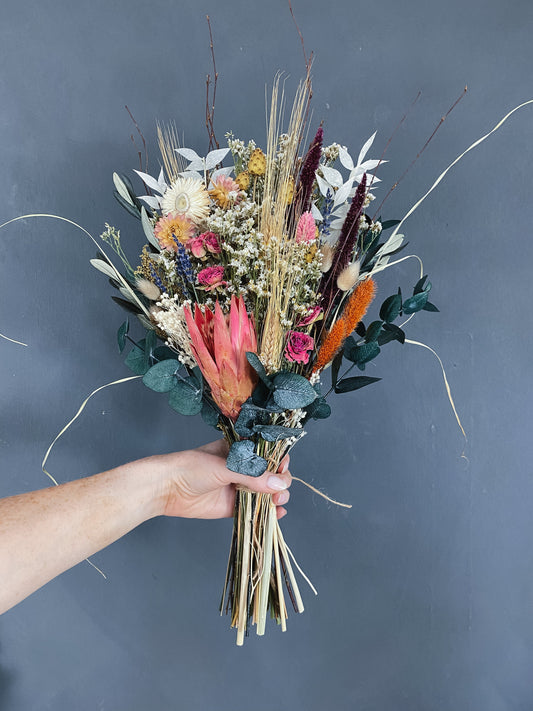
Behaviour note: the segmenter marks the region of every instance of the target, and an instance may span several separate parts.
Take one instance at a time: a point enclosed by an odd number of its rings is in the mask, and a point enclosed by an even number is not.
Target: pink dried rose
[[[199,237],[192,238],[187,242],[187,246],[195,258],[203,258],[206,253],[205,244],[201,234]]]
[[[308,243],[312,241],[316,238],[316,227],[314,219],[311,212],[304,212],[299,218],[296,229],[296,242],[299,243],[303,242]]]
[[[194,257],[202,259],[205,256],[207,251],[213,254],[218,254],[221,252],[221,248],[218,235],[212,232],[205,232],[196,237],[189,239],[187,243],[187,246],[192,253]]]
[[[313,323],[322,318],[322,307],[316,304],[316,306],[309,308],[307,313],[296,325],[299,327],[311,325]]]
[[[309,362],[310,352],[314,347],[314,339],[307,334],[296,331],[289,331],[287,335],[287,344],[285,349],[284,356],[289,362],[294,362],[302,364],[306,364]]]
[[[228,285],[228,282],[223,280],[224,272],[224,266],[215,266],[213,267],[208,267],[200,271],[197,276],[198,282],[201,286],[205,287],[206,291],[211,291],[219,287]]]
[[[203,240],[203,242],[208,251],[213,254],[219,254],[221,251],[220,239],[218,235],[212,232],[207,232],[200,235]]]

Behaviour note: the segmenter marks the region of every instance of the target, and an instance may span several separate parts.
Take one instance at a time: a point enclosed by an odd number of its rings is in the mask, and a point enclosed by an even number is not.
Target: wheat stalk
[[[299,147],[304,133],[306,113],[310,89],[309,76],[299,84],[292,107],[282,161],[276,161],[276,154],[281,128],[285,99],[283,86],[280,89],[280,78],[278,74],[273,85],[267,135],[266,167],[262,208],[259,220],[259,231],[263,234],[265,243],[269,247],[270,261],[268,268],[270,281],[262,334],[260,334],[260,356],[268,371],[273,372],[280,369],[285,336],[283,322],[287,320],[291,309],[290,295],[294,285],[295,273],[291,268],[295,250],[294,230],[299,215],[288,209],[291,194],[295,181]]]

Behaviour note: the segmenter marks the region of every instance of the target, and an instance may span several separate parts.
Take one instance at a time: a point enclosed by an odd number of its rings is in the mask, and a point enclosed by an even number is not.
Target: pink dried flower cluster
[[[221,250],[220,240],[219,236],[212,232],[205,232],[191,239],[187,242],[187,246],[195,258],[204,258],[207,252],[213,254],[220,254]]]
[[[297,243],[302,243],[300,242],[308,243],[316,238],[316,227],[314,219],[311,212],[304,212],[300,217],[297,224],[295,237]]]

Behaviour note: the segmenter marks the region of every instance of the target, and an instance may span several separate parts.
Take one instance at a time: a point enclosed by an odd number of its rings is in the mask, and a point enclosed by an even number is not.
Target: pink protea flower
[[[229,314],[225,316],[217,300],[214,313],[206,306],[204,313],[195,303],[194,319],[188,304],[184,306],[184,313],[191,341],[191,349],[201,371],[210,388],[214,400],[223,414],[235,422],[243,404],[249,398],[257,382],[257,375],[246,359],[246,351],[257,352],[257,340],[253,320],[248,316],[243,298],[232,296]]]
[[[287,335],[287,344],[285,349],[284,356],[289,362],[294,362],[302,364],[306,364],[309,362],[310,352],[314,347],[314,339],[307,334],[296,331],[289,331]]]
[[[298,328],[299,327],[310,325],[320,319],[322,316],[323,309],[318,305],[309,308],[307,314],[296,324]]]
[[[212,291],[218,287],[225,286],[229,283],[223,280],[224,272],[224,266],[215,266],[213,267],[208,267],[198,272],[197,278],[200,285],[204,287],[206,291]]]
[[[304,212],[299,218],[296,229],[296,242],[299,243],[303,242],[308,243],[316,238],[316,227],[314,219],[311,212]]]

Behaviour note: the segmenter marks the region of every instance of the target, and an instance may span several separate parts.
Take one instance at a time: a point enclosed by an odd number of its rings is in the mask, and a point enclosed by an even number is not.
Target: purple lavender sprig
[[[324,204],[321,212],[322,214],[322,220],[320,224],[320,234],[325,237],[329,236],[331,231],[330,227],[332,219],[332,212],[334,204],[334,198],[331,190],[328,188],[324,201]]]
[[[150,264],[150,271],[153,281],[158,288],[159,288],[161,292],[166,292],[166,290],[162,281],[152,264]]]
[[[194,284],[195,280],[195,275],[193,270],[191,261],[182,243],[176,239],[177,248],[176,263],[176,270],[179,276],[187,283]]]

